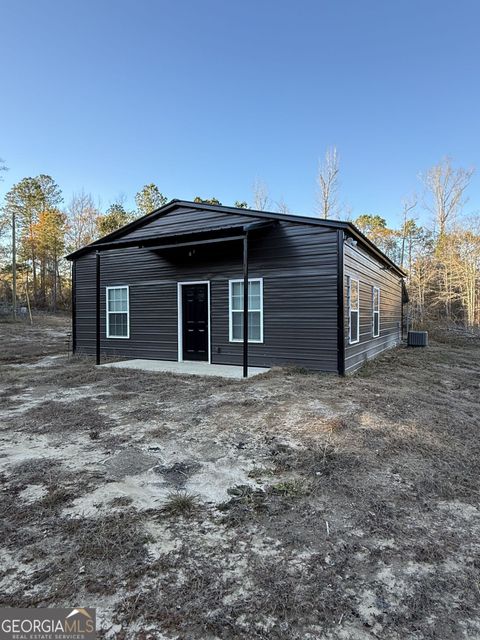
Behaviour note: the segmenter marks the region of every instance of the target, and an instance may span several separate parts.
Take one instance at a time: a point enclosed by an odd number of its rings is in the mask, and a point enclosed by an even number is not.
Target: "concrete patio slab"
[[[239,366],[212,364],[201,362],[188,361],[182,362],[166,361],[142,359],[132,359],[123,361],[102,364],[103,367],[122,368],[134,369],[151,372],[167,372],[177,374],[204,376],[212,376],[236,379],[243,379],[243,368]],[[270,371],[269,368],[248,367],[248,378]]]

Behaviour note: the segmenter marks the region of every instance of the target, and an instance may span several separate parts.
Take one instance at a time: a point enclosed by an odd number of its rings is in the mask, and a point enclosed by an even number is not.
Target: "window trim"
[[[129,294],[129,285],[116,285],[114,286],[108,286],[104,289],[106,289],[105,305],[106,317],[106,338],[111,339],[130,339],[130,317]],[[127,293],[127,335],[125,336],[110,335],[110,330],[109,315],[112,313],[119,313],[109,311],[109,291],[116,289],[126,289]]]
[[[372,286],[372,337],[376,338],[380,336],[381,331],[380,324],[380,297],[381,293],[380,291],[380,287],[376,286]],[[374,307],[375,289],[378,293],[378,309],[376,312]],[[375,314],[378,314],[378,333],[375,333]]]
[[[228,294],[229,308],[229,343],[243,343],[243,339],[233,339],[233,313],[243,313],[243,309],[239,310],[232,310],[232,291],[234,283],[243,283],[245,281],[241,278],[239,279],[235,279],[229,280],[229,290]],[[264,319],[263,302],[263,278],[248,278],[248,283],[259,282],[260,284],[260,310],[250,310],[253,312],[260,313],[260,340],[249,339],[248,344],[263,344],[264,340],[264,334],[263,323]]]
[[[349,345],[360,343],[360,282],[358,278],[348,275],[348,297],[349,329]],[[352,310],[351,301],[351,285],[352,281],[357,282],[357,308]],[[352,311],[357,311],[357,340],[352,340],[351,332],[352,326],[351,315]]]

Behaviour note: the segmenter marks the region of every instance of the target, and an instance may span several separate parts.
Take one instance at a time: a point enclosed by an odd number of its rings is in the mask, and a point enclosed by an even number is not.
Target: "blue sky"
[[[83,188],[107,205],[123,192],[132,207],[134,194],[145,183],[154,181],[169,198],[217,197],[226,205],[238,199],[252,200],[252,183],[257,175],[268,184],[273,201],[283,198],[293,212],[311,215],[315,206],[315,177],[318,161],[328,146],[337,145],[341,161],[341,195],[354,214],[378,213],[396,223],[403,196],[421,188],[416,176],[448,153],[461,166],[479,165],[480,135],[479,117],[480,7],[478,0],[184,0],[22,0],[0,0],[1,83],[0,110],[0,154],[10,169],[0,187],[0,195],[21,177],[47,172],[57,180],[67,200],[73,191]],[[477,172],[470,190],[470,207],[478,209],[480,202],[480,176]]]

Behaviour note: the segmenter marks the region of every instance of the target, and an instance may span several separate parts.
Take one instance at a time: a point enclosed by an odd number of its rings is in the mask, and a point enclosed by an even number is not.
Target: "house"
[[[66,256],[73,262],[73,351],[96,356],[98,364],[102,355],[170,361],[203,361],[214,364],[243,365],[244,376],[248,366],[267,367],[290,364],[316,371],[352,373],[368,359],[400,343],[402,330],[402,311],[405,300],[404,273],[351,223],[174,200],[159,209]]]

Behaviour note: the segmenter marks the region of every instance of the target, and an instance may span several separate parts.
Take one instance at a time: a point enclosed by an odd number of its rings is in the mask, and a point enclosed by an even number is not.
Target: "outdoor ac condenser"
[[[409,331],[408,334],[408,341],[407,339],[408,346],[417,347],[424,347],[428,346],[428,331]]]

